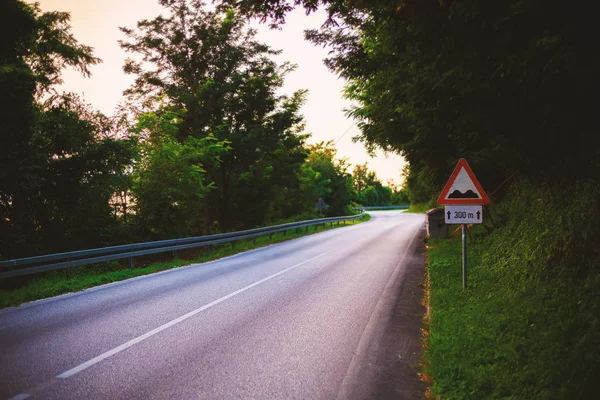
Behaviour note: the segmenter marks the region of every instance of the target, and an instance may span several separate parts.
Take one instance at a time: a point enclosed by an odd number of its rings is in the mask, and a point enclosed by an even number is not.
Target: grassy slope
[[[409,208],[405,211],[409,213],[425,214],[429,209],[434,208],[427,204],[423,203],[420,203],[416,204],[411,204]]]
[[[235,254],[255,248],[261,247],[315,233],[314,228],[309,228],[308,233],[303,230],[297,232],[290,230],[285,235],[281,232],[274,234],[272,240],[267,235],[258,237],[254,246],[251,239],[237,242],[234,248],[230,242],[220,247],[213,246],[210,256],[204,255],[190,260],[176,259],[164,262],[158,262],[132,269],[124,269],[122,265],[117,262],[108,263],[92,266],[85,266],[73,268],[70,273],[70,279],[66,279],[64,271],[54,271],[36,276],[17,287],[0,289],[0,308],[19,305],[26,302],[55,296],[66,293],[79,291],[87,288],[157,272],[194,263],[200,263]],[[345,226],[335,224],[332,226],[326,225],[325,230],[334,229]],[[368,221],[371,217],[367,213],[358,223]],[[321,232],[323,228],[319,227],[317,232]]]
[[[406,212],[412,213],[425,214],[428,210],[439,207],[438,206],[438,204],[434,201],[436,200],[431,200],[426,203],[411,203],[409,208]]]
[[[429,336],[424,355],[425,372],[433,378],[432,395],[447,399],[484,399],[493,398],[536,399],[567,399],[592,398],[595,391],[594,377],[600,375],[600,278],[597,247],[593,243],[598,234],[597,188],[575,186],[573,196],[561,195],[556,198],[576,198],[568,204],[547,204],[552,194],[540,189],[515,193],[514,199],[501,207],[495,220],[503,225],[488,235],[480,226],[472,231],[468,255],[468,291],[462,292],[461,250],[460,237],[428,241],[428,264],[430,283],[430,303]]]

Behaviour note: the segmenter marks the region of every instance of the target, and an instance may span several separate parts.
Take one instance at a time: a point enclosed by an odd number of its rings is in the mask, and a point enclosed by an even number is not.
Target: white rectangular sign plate
[[[444,211],[446,224],[478,224],[483,222],[482,205],[446,205]]]

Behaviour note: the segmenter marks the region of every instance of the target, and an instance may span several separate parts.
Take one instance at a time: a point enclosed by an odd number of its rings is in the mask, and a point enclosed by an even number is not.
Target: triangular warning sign
[[[438,199],[438,204],[489,204],[489,199],[465,159],[460,159],[451,176],[441,193]]]

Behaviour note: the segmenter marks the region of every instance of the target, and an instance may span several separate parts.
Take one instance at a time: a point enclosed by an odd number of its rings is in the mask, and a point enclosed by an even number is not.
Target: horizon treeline
[[[0,158],[0,260],[130,242],[199,235],[243,229],[289,220],[319,217],[316,205],[321,197],[327,205],[324,214],[330,216],[352,213],[353,204],[384,205],[408,201],[401,188],[384,186],[365,163],[350,173],[347,160],[337,158],[333,142],[308,144],[301,111],[307,91],[279,95],[285,77],[295,66],[272,60],[279,52],[256,40],[254,32],[246,27],[245,19],[232,11],[207,11],[201,1],[160,1],[166,12],[153,19],[139,21],[136,27],[122,27],[123,39],[119,45],[132,55],[122,69],[136,78],[134,84],[124,92],[124,100],[114,116],[103,115],[75,94],[58,92],[63,68],[71,67],[90,77],[90,67],[101,62],[88,46],[79,43],[71,33],[69,12],[42,12],[39,6],[19,0],[10,0],[0,3],[0,20],[6,31],[0,40],[0,90],[3,94],[0,121],[3,146]]]

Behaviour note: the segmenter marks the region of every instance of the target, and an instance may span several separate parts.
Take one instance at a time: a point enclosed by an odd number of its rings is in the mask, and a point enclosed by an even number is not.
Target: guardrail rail
[[[178,250],[200,247],[206,247],[209,254],[211,245],[233,242],[240,240],[252,238],[255,244],[257,237],[269,234],[271,237],[274,233],[281,232],[285,234],[288,230],[304,228],[308,231],[308,227],[330,224],[356,220],[364,216],[366,212],[362,211],[359,215],[323,218],[296,222],[253,229],[235,232],[202,236],[131,244],[60,253],[16,259],[0,261],[0,279],[20,276],[61,269],[68,269],[73,267],[129,258],[129,266],[133,269],[135,257],[172,251],[175,258]]]

